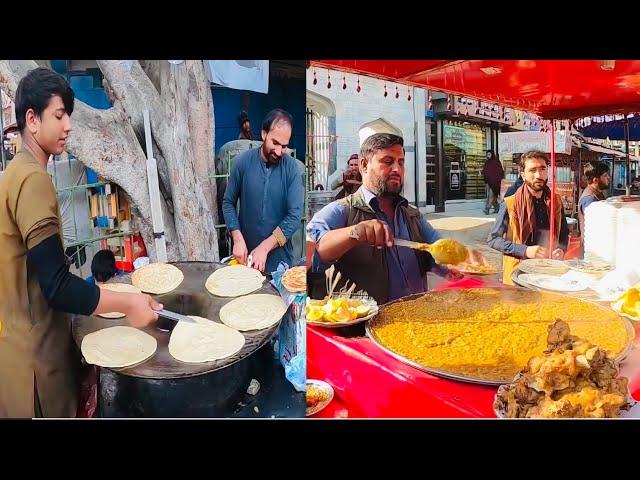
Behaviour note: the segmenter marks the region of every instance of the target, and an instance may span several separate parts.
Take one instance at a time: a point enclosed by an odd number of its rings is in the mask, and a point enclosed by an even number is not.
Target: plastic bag
[[[278,357],[285,370],[285,376],[298,392],[306,391],[306,323],[305,319],[306,293],[295,294],[288,291],[282,284],[282,276],[289,267],[286,263],[280,262],[277,271],[273,272],[271,284],[275,286],[284,302],[289,307],[280,325],[279,334],[279,340],[276,345]]]

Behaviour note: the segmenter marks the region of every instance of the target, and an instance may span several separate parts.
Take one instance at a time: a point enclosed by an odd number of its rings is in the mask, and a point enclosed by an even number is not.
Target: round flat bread
[[[229,327],[201,317],[191,316],[198,324],[192,324],[185,322],[179,322],[172,331],[168,346],[169,352],[177,360],[188,363],[202,363],[230,357],[240,351],[246,342],[243,334]]]
[[[570,268],[562,261],[550,259],[526,259],[518,264],[518,268],[522,271],[528,273],[540,274],[559,275],[566,273]]]
[[[258,270],[242,265],[235,265],[221,268],[213,272],[207,279],[205,283],[205,288],[214,295],[224,297],[235,297],[248,294],[261,288],[265,278]]]
[[[116,326],[100,330],[87,335],[82,339],[81,350],[87,363],[109,368],[120,368],[138,364],[151,357],[157,349],[157,342],[155,338],[145,332],[129,326]]]
[[[241,331],[257,330],[271,327],[279,321],[287,310],[287,307],[282,299],[278,296],[266,294],[254,294],[235,299],[225,305],[221,308],[219,313],[221,321],[226,325],[234,329]]]
[[[590,260],[573,259],[565,261],[565,263],[569,268],[580,272],[593,274],[594,273],[598,273],[607,272],[615,269],[615,266],[609,263],[600,261]]]
[[[292,268],[288,270],[283,274],[282,281],[283,286],[290,292],[295,293],[301,293],[306,292],[307,288],[306,283],[306,278],[307,274],[305,266],[298,266]]]
[[[177,288],[182,283],[184,276],[180,269],[171,264],[159,263],[154,263],[142,267],[134,272],[131,277],[132,284],[145,292],[153,294],[165,294]]]
[[[140,294],[141,290],[133,285],[121,283],[110,283],[99,285],[99,288],[117,292],[130,293],[135,293]],[[98,314],[98,316],[112,319],[125,317],[126,315],[121,312],[110,312],[106,313]]]

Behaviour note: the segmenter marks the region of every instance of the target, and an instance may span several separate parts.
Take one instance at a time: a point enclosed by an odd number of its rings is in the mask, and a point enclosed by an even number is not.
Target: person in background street
[[[488,188],[487,204],[483,212],[488,215],[491,207],[494,207],[494,213],[498,213],[498,201],[500,193],[501,182],[504,176],[504,170],[501,163],[491,149],[486,151],[487,159],[482,170],[483,179]]]
[[[108,249],[97,251],[92,260],[91,269],[92,275],[87,278],[88,282],[93,284],[106,282],[112,278],[124,274],[121,270],[117,269],[114,252]]]
[[[239,124],[241,131],[238,137],[239,140],[245,139],[248,140],[254,140],[254,138],[251,129],[250,121],[247,112],[242,111],[239,116]]]
[[[514,194],[517,190],[524,182],[522,175],[519,175],[515,182],[506,190],[504,197],[505,198]]]
[[[547,155],[539,151],[530,151],[523,154],[520,160],[520,169],[524,182],[513,195],[505,197],[487,240],[488,246],[503,253],[503,283],[512,285],[511,274],[522,259],[547,258],[550,236],[550,217],[555,223],[555,237],[552,258],[562,260],[568,245],[568,227],[564,212],[561,195],[555,194],[555,211],[550,214],[551,192],[547,184]]]
[[[342,175],[342,183],[334,187],[332,184],[331,189],[335,190],[338,186],[342,185],[340,192],[336,195],[335,200],[343,198],[351,194],[355,193],[362,184],[362,176],[359,169],[360,159],[360,155],[356,154],[352,154],[349,158],[347,164],[347,168]]]
[[[606,163],[598,160],[594,160],[586,163],[584,170],[587,186],[583,191],[578,203],[578,212],[579,226],[582,238],[581,245],[581,257],[584,253],[584,221],[585,209],[594,202],[605,200],[604,190],[608,189],[611,181],[609,173],[609,168]]]

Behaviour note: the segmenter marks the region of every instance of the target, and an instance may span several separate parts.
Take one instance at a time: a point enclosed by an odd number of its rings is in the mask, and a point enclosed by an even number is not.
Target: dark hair
[[[65,111],[68,115],[72,114],[74,107],[74,93],[67,81],[60,75],[46,68],[41,67],[30,71],[21,79],[17,88],[15,98],[15,109],[17,128],[22,134],[26,125],[26,114],[29,109],[33,109],[34,113],[39,117],[49,104],[51,97],[56,95],[60,96],[64,105]]]
[[[531,150],[522,154],[520,158],[519,167],[521,172],[525,171],[526,160],[533,159],[539,159],[544,160],[548,165],[549,160],[547,155],[543,152],[535,150]]]
[[[394,134],[382,133],[372,135],[365,140],[361,147],[361,155],[369,160],[370,156],[380,149],[385,149],[397,145],[403,146],[403,137]]]
[[[288,124],[293,131],[293,119],[290,113],[282,109],[277,108],[268,112],[263,121],[262,126],[262,130],[266,132],[270,132],[274,125],[280,122],[284,122]]]
[[[241,111],[238,118],[239,126],[241,127],[241,129],[245,122],[250,121],[249,117],[246,111]]]
[[[101,282],[105,282],[116,276],[117,270],[114,253],[110,250],[100,250],[94,255],[91,266],[91,271],[95,281]]]
[[[605,162],[598,160],[593,160],[586,163],[584,170],[584,174],[586,179],[589,184],[594,180],[592,179],[598,178],[605,173],[609,173],[609,167]]]
[[[351,160],[354,159],[359,159],[359,154],[355,153],[351,155],[350,156],[347,161],[347,166],[348,166]]]

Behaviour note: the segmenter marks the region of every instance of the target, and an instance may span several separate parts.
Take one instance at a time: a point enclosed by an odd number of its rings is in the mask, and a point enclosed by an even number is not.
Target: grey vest
[[[342,275],[356,284],[358,288],[366,291],[380,304],[387,302],[389,293],[389,275],[387,261],[387,249],[379,249],[366,245],[360,245],[351,249],[339,259],[335,263],[336,268]],[[371,220],[377,218],[375,213],[370,206],[366,203],[361,189],[339,201],[348,207],[348,219],[347,226],[352,226],[363,221]],[[398,207],[407,224],[410,240],[418,242],[425,242],[420,229],[420,223],[421,213],[414,207],[404,204]],[[433,259],[429,253],[415,251],[416,257],[421,275],[424,277],[434,264]]]

